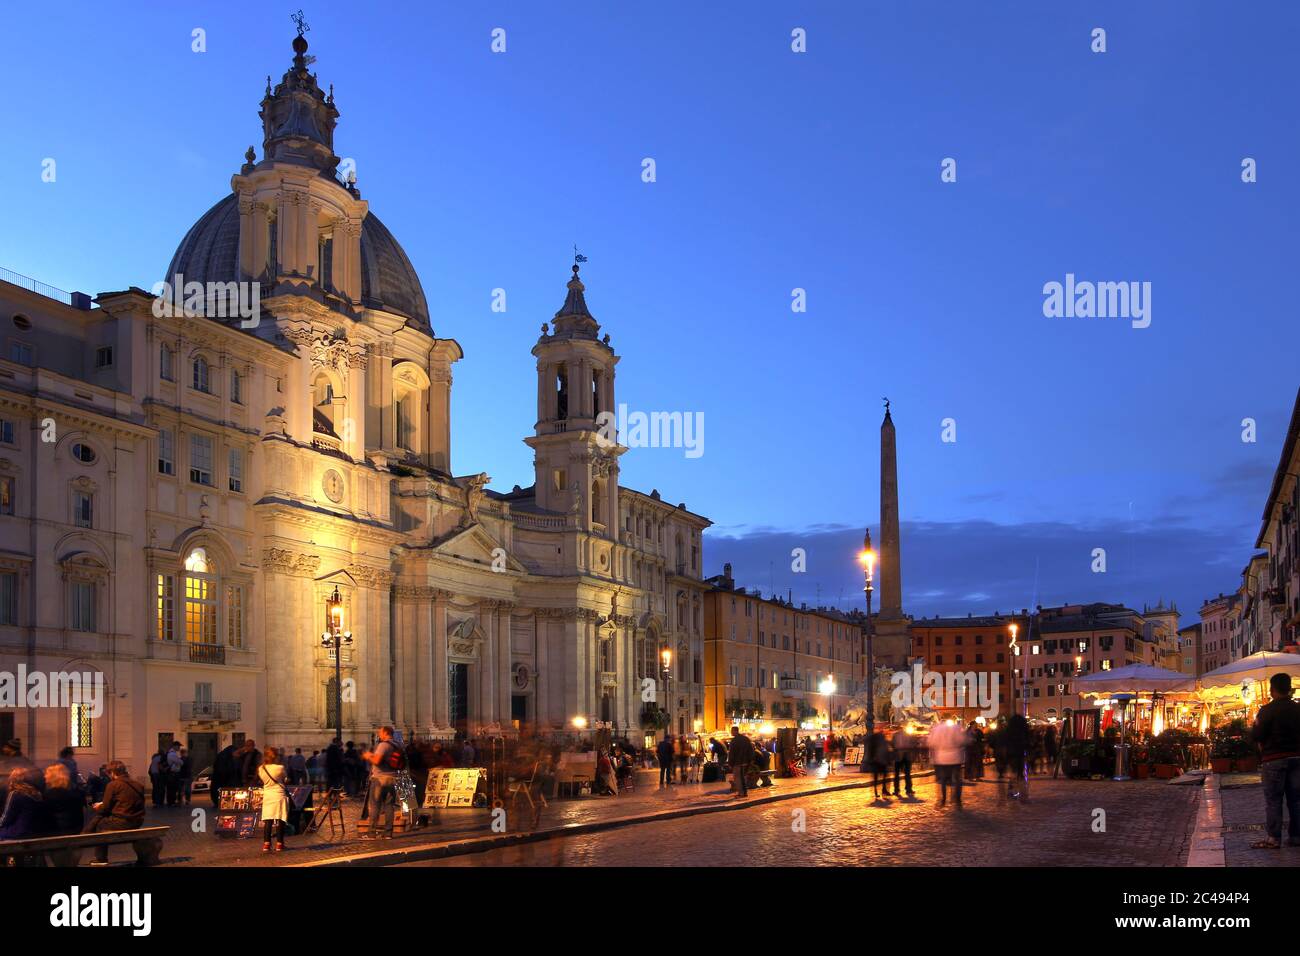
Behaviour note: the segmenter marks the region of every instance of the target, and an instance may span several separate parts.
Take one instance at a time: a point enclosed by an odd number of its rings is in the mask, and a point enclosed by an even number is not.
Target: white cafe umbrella
[[[1120,668],[1092,673],[1075,679],[1077,693],[1087,696],[1104,696],[1112,694],[1139,694],[1143,692],[1154,692],[1167,693],[1192,690],[1196,681],[1189,675],[1145,664],[1132,664]]]
[[[1300,678],[1300,655],[1269,651],[1260,651],[1211,671],[1202,676],[1200,685],[1204,688],[1215,688],[1239,686],[1244,682],[1253,681],[1267,681],[1275,673],[1284,672]]]

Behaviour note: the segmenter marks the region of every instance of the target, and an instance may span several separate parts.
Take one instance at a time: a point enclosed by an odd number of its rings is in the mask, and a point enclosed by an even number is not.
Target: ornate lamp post
[[[872,613],[873,571],[877,556],[871,545],[869,527],[865,532],[863,549],[858,556],[864,572],[864,590],[866,605],[865,657],[868,706],[866,718],[866,732],[868,736],[874,733],[875,706],[874,693],[874,666]]]
[[[327,618],[327,630],[321,635],[321,646],[333,651],[335,664],[335,722],[337,738],[341,742],[343,737],[341,666],[341,646],[351,646],[353,642],[352,632],[343,630],[343,601],[336,585],[330,598],[326,600]]]

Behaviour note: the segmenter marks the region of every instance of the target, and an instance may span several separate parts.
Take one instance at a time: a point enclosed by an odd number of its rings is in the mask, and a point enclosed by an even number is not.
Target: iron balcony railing
[[[241,720],[241,702],[181,701],[180,706],[180,720],[185,721],[207,721],[234,722]]]

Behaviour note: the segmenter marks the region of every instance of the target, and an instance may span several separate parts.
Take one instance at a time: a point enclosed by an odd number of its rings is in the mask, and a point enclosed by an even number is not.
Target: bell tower
[[[535,500],[541,508],[577,515],[579,527],[597,534],[618,538],[618,457],[625,449],[618,445],[613,423],[616,410],[614,380],[617,357],[586,304],[578,263],[584,260],[576,255],[565,301],[550,325],[545,324],[532,353],[537,359],[538,390],[535,434],[524,440],[535,452]]]

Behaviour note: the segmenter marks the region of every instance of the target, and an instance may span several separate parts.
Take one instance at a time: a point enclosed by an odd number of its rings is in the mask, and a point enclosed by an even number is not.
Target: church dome
[[[418,275],[401,246],[382,222],[371,212],[363,221],[360,241],[361,259],[361,299],[363,307],[399,314],[407,319],[407,324],[423,331],[432,331],[427,304]],[[239,226],[238,198],[233,192],[216,203],[188,231],[175,252],[164,279],[171,283],[173,276],[182,275],[185,282],[226,282],[240,280],[238,264]]]

